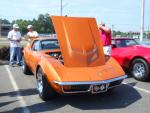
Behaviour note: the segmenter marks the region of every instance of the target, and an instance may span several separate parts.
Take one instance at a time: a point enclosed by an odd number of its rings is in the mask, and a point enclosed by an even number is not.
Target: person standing
[[[33,39],[38,38],[39,35],[38,35],[37,31],[33,31],[33,26],[32,25],[28,25],[27,27],[28,31],[27,36],[28,41],[31,42]]]
[[[15,55],[17,59],[17,62],[16,62],[18,66],[21,66],[21,52],[20,45],[21,37],[21,33],[19,32],[19,28],[18,24],[13,24],[13,28],[10,32],[9,30],[8,37],[8,38],[10,42],[10,63],[8,63],[12,66],[15,64],[14,59]]]
[[[104,53],[106,57],[109,56],[107,57],[111,56],[112,49],[111,40],[112,39],[111,30],[110,28],[105,26],[105,24],[101,24],[98,26],[99,30],[100,36],[102,40]]]

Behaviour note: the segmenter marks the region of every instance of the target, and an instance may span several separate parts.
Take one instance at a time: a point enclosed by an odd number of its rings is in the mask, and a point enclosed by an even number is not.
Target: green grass
[[[2,38],[7,38],[7,36],[0,36],[0,40]]]
[[[9,45],[0,45],[0,48],[9,47]]]

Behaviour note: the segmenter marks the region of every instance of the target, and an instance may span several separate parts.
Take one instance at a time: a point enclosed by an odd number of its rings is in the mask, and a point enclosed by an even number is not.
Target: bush
[[[10,54],[10,47],[6,46],[2,47],[0,49],[0,59],[3,60],[9,60]],[[22,54],[23,46],[22,48],[21,46],[21,56]]]
[[[1,48],[0,49],[0,59],[4,60],[8,60],[10,55],[9,52],[9,47],[5,46]]]

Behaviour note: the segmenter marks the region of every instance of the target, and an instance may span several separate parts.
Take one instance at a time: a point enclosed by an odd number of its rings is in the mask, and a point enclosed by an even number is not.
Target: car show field
[[[0,113],[150,113],[150,0],[127,0],[123,1],[117,0],[113,1],[109,0],[52,0],[1,0],[0,15]]]

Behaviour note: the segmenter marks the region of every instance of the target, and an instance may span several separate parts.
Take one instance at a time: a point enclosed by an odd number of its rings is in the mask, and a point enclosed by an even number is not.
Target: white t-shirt
[[[28,37],[38,37],[38,33],[35,31],[29,31],[27,34]]]
[[[104,55],[106,55],[111,56],[112,50],[112,46],[110,45],[106,46],[103,46]]]
[[[10,42],[10,47],[20,47],[20,42],[16,41],[19,40],[21,40],[21,33],[19,31],[11,30],[8,34],[8,39],[12,40]]]

